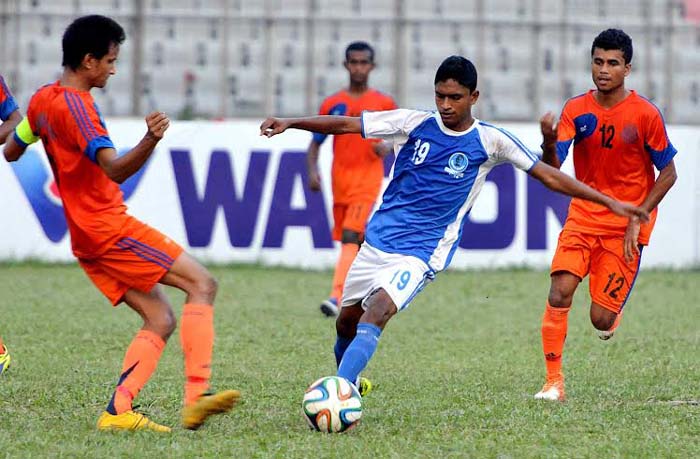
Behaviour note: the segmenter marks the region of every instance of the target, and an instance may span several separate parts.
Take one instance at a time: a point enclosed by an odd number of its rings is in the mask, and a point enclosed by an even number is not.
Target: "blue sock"
[[[348,338],[337,335],[336,344],[335,342],[334,350],[336,361],[337,366],[339,366],[345,352],[348,347],[353,340],[353,338]]]
[[[359,375],[367,365],[377,347],[379,338],[382,332],[380,328],[373,324],[367,323],[359,323],[357,327],[357,332],[356,336],[351,342],[343,356],[338,369],[337,375],[346,379],[354,383]]]

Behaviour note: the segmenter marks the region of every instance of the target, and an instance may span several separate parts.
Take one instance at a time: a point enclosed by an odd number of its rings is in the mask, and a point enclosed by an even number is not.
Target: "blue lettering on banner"
[[[286,227],[308,227],[311,231],[315,248],[332,248],[333,244],[323,194],[312,192],[308,186],[308,176],[305,151],[288,151],[282,153],[278,170],[278,174],[274,189],[263,245],[264,248],[281,248]],[[301,179],[306,206],[298,210],[291,207],[291,201],[294,184],[299,176]]]
[[[305,151],[282,151],[277,171],[270,171],[270,151],[251,151],[248,171],[235,171],[232,155],[226,150],[212,150],[206,181],[201,187],[196,187],[190,151],[186,149],[171,149],[170,154],[188,243],[192,247],[207,247],[211,242],[216,214],[222,208],[231,247],[248,248],[252,246],[257,224],[265,224],[262,248],[282,248],[286,230],[290,227],[304,227],[310,231],[314,248],[325,249],[334,247],[323,193],[309,191]],[[516,172],[511,165],[502,165],[493,169],[486,179],[498,188],[497,216],[494,222],[482,223],[473,221],[467,216],[460,248],[470,250],[497,250],[507,248],[513,243],[517,231],[517,189]],[[50,170],[43,160],[39,151],[29,148],[19,161],[12,163],[12,168],[47,238],[54,243],[61,242],[68,230],[60,198]],[[563,195],[552,192],[536,180],[528,177],[526,183],[526,250],[546,250],[548,241],[547,218],[550,210],[562,226],[565,221],[570,199]],[[126,200],[132,197],[149,163],[120,186]],[[270,209],[261,209],[263,191],[267,179],[274,180]],[[292,197],[295,185],[301,181],[304,203],[301,207],[292,207]],[[245,180],[242,191],[236,188],[235,173],[245,173]],[[385,161],[387,173],[391,165],[391,158]],[[198,189],[204,190],[200,197]],[[121,149],[120,154],[128,150]]]
[[[228,151],[216,150],[212,153],[203,197],[198,197],[189,150],[171,149],[171,156],[188,242],[191,247],[207,247],[211,240],[215,218],[219,209],[222,208],[227,226],[230,242],[233,247],[249,247],[252,242],[259,213],[263,187],[268,168],[270,152],[266,151],[252,151],[243,192],[237,192],[233,177],[233,166]]]
[[[497,212],[497,217],[495,221],[488,223],[481,223],[473,222],[468,215],[465,222],[462,238],[459,244],[460,248],[475,250],[487,250],[502,249],[510,246],[514,239],[516,231],[516,177],[514,168],[509,164],[495,167],[487,176],[486,181],[494,183],[498,189]]]
[[[496,220],[490,223],[480,223],[474,222],[467,216],[462,238],[459,244],[460,248],[472,250],[491,250],[508,248],[512,243],[516,233],[516,213],[517,195],[515,170],[511,164],[496,166],[485,179],[495,184],[498,190],[497,215]],[[551,209],[562,226],[565,221],[568,213],[569,197],[549,190],[540,182],[529,175],[526,180],[527,184],[527,217],[526,246],[527,250],[547,250],[547,210]]]

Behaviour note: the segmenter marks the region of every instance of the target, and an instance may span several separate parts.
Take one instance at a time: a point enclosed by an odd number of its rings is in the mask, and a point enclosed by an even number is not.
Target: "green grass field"
[[[141,323],[125,305],[113,310],[76,266],[0,265],[0,332],[13,353],[13,368],[0,379],[0,456],[13,457],[406,457],[700,457],[700,406],[691,402],[700,399],[700,314],[697,303],[700,272],[644,272],[639,278],[622,327],[611,341],[600,342],[588,320],[587,286],[579,291],[572,313],[564,360],[569,401],[564,404],[548,404],[531,399],[544,381],[539,329],[548,283],[546,272],[514,271],[445,273],[389,324],[366,374],[377,389],[365,399],[362,424],[349,434],[331,435],[310,432],[301,416],[300,404],[304,388],[315,379],[336,372],[332,349],[335,335],[333,321],[322,317],[316,306],[327,292],[331,274],[255,267],[213,268],[221,286],[216,308],[216,340],[213,382],[217,388],[237,388],[243,392],[243,402],[229,415],[219,416],[194,433],[178,427],[182,393],[182,362],[177,335],[168,344],[157,372],[136,401],[153,419],[176,427],[171,435],[96,432],[94,425],[111,394],[126,346]],[[180,315],[182,295],[171,289],[173,304]]]

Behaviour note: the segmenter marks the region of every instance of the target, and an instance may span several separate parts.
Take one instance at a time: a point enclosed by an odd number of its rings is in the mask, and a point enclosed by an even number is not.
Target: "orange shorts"
[[[358,201],[348,204],[334,204],[333,208],[334,224],[332,235],[334,240],[338,241],[342,240],[342,234],[343,230],[350,230],[362,234],[364,234],[367,221],[374,207],[374,202]]]
[[[552,262],[551,273],[562,271],[567,271],[582,279],[590,273],[589,290],[592,301],[615,313],[621,312],[628,298],[638,274],[643,246],[639,246],[640,254],[630,263],[625,261],[623,253],[623,237],[600,236],[585,234],[573,231],[563,230],[560,235],[557,248]]]
[[[126,225],[124,236],[104,253],[95,259],[78,258],[80,265],[94,284],[115,306],[121,302],[126,292],[132,288],[148,293],[170,269],[175,260],[183,251],[182,247],[158,231],[134,218]]]

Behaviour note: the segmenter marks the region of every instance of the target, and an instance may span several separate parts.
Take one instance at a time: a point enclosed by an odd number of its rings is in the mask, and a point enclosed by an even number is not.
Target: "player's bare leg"
[[[339,364],[338,375],[354,382],[358,382],[361,390],[363,381],[358,381],[359,375],[368,363],[376,349],[381,333],[388,321],[398,310],[392,299],[384,289],[378,289],[365,300],[365,309],[358,319],[359,310],[355,308],[359,305],[352,306],[353,310],[348,312],[344,319],[348,322],[341,321],[342,313],[337,322],[337,330],[347,333],[354,322],[356,326],[355,337],[348,346]],[[367,386],[364,395],[371,390],[371,385],[367,379]]]
[[[577,275],[564,271],[552,273],[550,290],[546,307],[542,321],[541,334],[547,374],[546,381],[541,391],[535,394],[535,398],[544,400],[561,401],[565,400],[564,379],[562,368],[562,356],[568,325],[568,315],[575,291],[581,280]]]
[[[336,329],[338,336],[352,340],[356,334],[356,327],[365,311],[359,302],[353,305],[341,308],[340,312],[336,321]]]
[[[620,321],[621,315],[609,310],[592,301],[590,309],[590,319],[592,324],[599,332],[598,337],[603,340],[607,340],[612,337]]]
[[[143,320],[143,326],[134,338],[125,355],[120,379],[112,398],[106,410],[100,417],[97,424],[98,430],[150,430],[160,432],[169,432],[170,428],[153,422],[140,413],[134,411],[131,403],[150,378],[156,368],[166,342],[175,329],[176,321],[167,298],[159,286],[155,286],[152,291],[147,293],[132,288],[126,292],[123,299],[126,304],[140,315]]]
[[[342,245],[340,254],[335,267],[331,292],[328,299],[323,301],[320,306],[321,312],[328,317],[336,317],[339,313],[339,304],[342,299],[343,288],[348,271],[359,250],[362,239],[362,235],[355,231],[347,229],[343,229],[341,241]]]
[[[214,337],[213,314],[213,305],[218,288],[215,278],[199,263],[187,253],[182,253],[174,262],[169,272],[161,279],[162,283],[176,287],[186,292],[187,296],[181,320],[180,337],[185,360],[185,405],[182,412],[182,421],[185,428],[197,429],[212,415],[229,411],[240,398],[240,392],[236,390],[226,390],[216,393],[209,392],[209,382],[211,375],[211,363]]]
[[[359,322],[362,323],[370,323],[378,327],[383,330],[388,322],[399,310],[387,292],[383,289],[379,289],[366,299],[365,302],[366,309]]]

